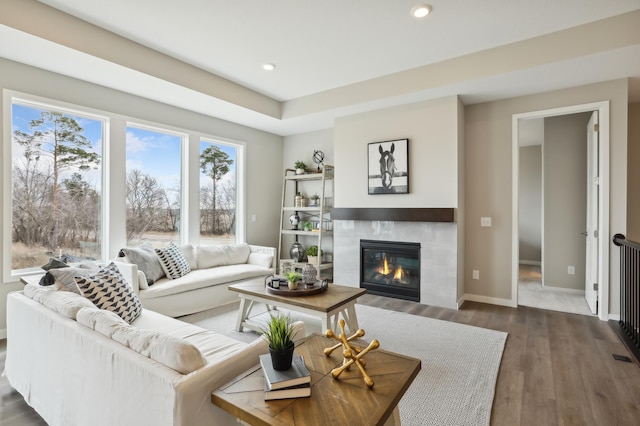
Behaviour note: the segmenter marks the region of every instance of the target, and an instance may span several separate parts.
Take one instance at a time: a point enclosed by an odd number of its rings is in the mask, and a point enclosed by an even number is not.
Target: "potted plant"
[[[291,366],[294,349],[293,334],[294,328],[290,316],[280,313],[272,314],[266,326],[261,329],[262,332],[269,345],[269,349],[271,357],[273,368],[280,371],[284,370],[288,370]]]
[[[313,194],[310,198],[310,206],[318,206],[319,204],[319,198],[320,198],[318,194]]]
[[[306,165],[303,161],[298,160],[295,163],[296,174],[304,174],[307,166]]]
[[[295,290],[298,286],[299,281],[302,279],[302,274],[296,271],[288,271],[285,276],[287,280],[289,289]]]
[[[307,248],[306,252],[308,260],[308,263],[315,264],[319,264],[319,258],[323,255],[323,251],[318,249],[318,245],[313,245],[308,248]]]
[[[305,231],[312,231],[313,227],[311,222],[307,221],[304,221],[302,224],[302,229]]]

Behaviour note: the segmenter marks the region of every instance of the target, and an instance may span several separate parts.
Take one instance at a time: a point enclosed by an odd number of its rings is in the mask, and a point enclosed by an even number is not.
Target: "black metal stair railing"
[[[627,240],[623,234],[616,234],[613,239],[614,244],[620,247],[620,321],[611,320],[610,323],[635,357],[637,362],[640,363],[640,244]]]

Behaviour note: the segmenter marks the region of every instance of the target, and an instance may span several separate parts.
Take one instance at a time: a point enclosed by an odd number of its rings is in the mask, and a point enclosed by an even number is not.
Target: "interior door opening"
[[[608,317],[607,309],[601,309],[602,292],[608,299],[608,278],[602,272],[602,261],[608,262],[608,256],[598,236],[603,233],[602,222],[606,223],[603,212],[608,194],[599,194],[603,180],[608,182],[608,167],[603,167],[602,150],[608,156],[608,135],[603,145],[597,135],[602,132],[602,123],[598,124],[598,118],[604,114],[608,134],[608,102],[515,115],[513,120],[514,176],[514,228],[512,280],[512,301],[514,306],[523,305],[590,315],[598,314],[602,320]],[[579,134],[583,136],[580,141],[567,142]]]

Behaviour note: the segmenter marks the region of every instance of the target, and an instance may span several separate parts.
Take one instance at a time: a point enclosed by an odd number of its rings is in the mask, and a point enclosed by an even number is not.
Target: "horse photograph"
[[[408,139],[401,139],[389,141],[368,143],[368,194],[397,194],[409,192],[408,182]]]

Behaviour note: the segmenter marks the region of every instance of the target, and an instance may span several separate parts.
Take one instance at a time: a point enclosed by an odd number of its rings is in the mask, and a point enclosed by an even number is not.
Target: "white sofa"
[[[39,414],[51,426],[97,425],[112,426],[166,425],[185,426],[237,424],[237,420],[210,402],[211,392],[258,362],[259,354],[268,352],[267,342],[259,337],[250,345],[146,309],[130,326],[113,313],[97,309],[89,300],[77,294],[28,284],[23,291],[9,294],[7,300],[7,348],[5,374],[10,383]],[[297,336],[304,337],[304,325],[296,323]],[[204,361],[198,358],[198,350]]]
[[[228,290],[230,284],[253,280],[263,280],[266,276],[276,273],[276,248],[244,244],[229,245],[209,246],[204,245],[198,246],[184,245],[179,247],[190,266],[191,272],[177,279],[161,278],[147,287],[147,277],[140,273],[140,268],[126,257],[117,258],[116,263],[125,277],[138,277],[131,280],[133,287],[145,308],[173,317],[177,317],[202,311],[239,300],[237,294]]]

